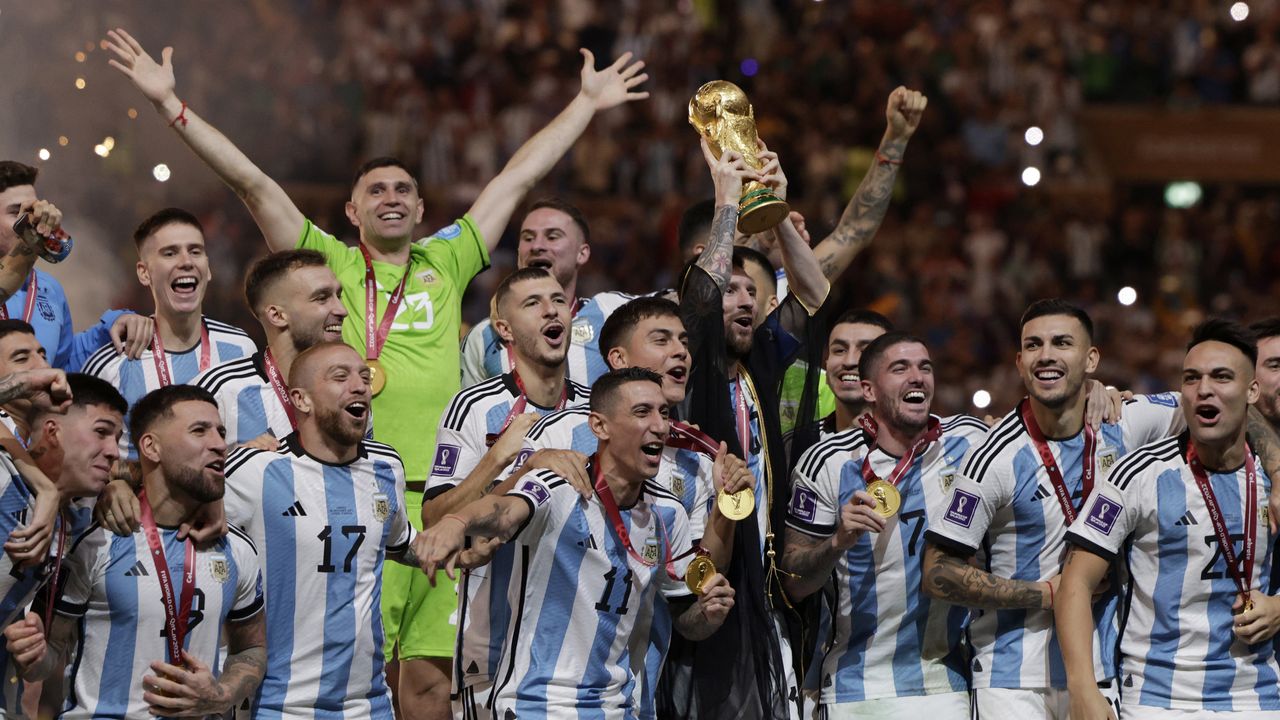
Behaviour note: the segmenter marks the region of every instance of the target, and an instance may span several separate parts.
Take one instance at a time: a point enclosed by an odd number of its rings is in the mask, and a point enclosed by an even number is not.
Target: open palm
[[[154,103],[159,104],[173,94],[176,82],[172,62],[173,49],[169,46],[162,50],[162,64],[158,64],[129,33],[122,29],[108,31],[107,47],[119,59],[109,59],[109,63],[131,79],[144,96]]]
[[[628,52],[619,57],[613,64],[603,70],[595,71],[595,59],[593,53],[586,49],[579,49],[585,61],[581,73],[581,94],[591,100],[596,110],[604,110],[626,102],[648,98],[649,92],[633,92],[632,89],[648,79],[648,74],[639,72],[644,68],[644,62],[640,61],[627,65],[633,54]]]

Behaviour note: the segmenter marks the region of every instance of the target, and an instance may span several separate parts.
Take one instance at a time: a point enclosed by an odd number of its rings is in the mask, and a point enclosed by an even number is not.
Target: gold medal
[[[722,515],[734,521],[739,521],[748,517],[755,508],[755,499],[754,490],[748,487],[731,494],[722,491],[718,492],[717,503]]]
[[[887,519],[898,513],[901,503],[901,495],[895,486],[883,480],[876,479],[867,486],[867,492],[876,499],[876,505],[872,508],[875,513]]]
[[[377,396],[385,387],[387,380],[386,371],[378,359],[367,359],[366,364],[370,370],[371,391],[372,395]]]
[[[1254,602],[1250,599],[1246,599],[1244,603],[1242,608],[1242,612],[1248,612],[1254,610]]]
[[[706,581],[717,572],[713,562],[708,555],[698,555],[691,560],[684,578],[688,589],[696,595],[701,595]]]

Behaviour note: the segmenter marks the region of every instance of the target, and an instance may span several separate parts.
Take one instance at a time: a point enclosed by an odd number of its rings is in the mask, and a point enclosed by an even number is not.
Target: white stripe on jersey
[[[667,550],[690,546],[686,513],[674,496],[648,482],[635,506],[620,512],[635,551],[655,563],[649,567],[631,557],[619,539],[597,496],[586,502],[565,480],[545,470],[535,470],[525,475],[510,494],[528,501],[532,515],[512,542],[517,561],[512,583],[518,590],[518,602],[512,611],[512,629],[507,636],[492,702],[495,717],[552,717],[635,718],[635,683],[643,668],[644,654],[632,651],[637,645],[636,623],[644,608],[652,606],[659,588],[667,598],[689,595],[682,581],[669,579],[662,560]],[[675,562],[675,573],[682,578],[687,559]]]
[[[383,632],[380,605],[382,565],[387,552],[403,552],[413,536],[404,508],[404,465],[389,445],[363,440],[355,460],[343,465],[324,463],[304,453],[296,434],[286,437],[276,453],[243,448],[233,451],[227,461],[225,507],[228,520],[245,528],[262,552],[266,604],[268,668],[255,701],[254,718],[309,718],[334,714],[391,719],[391,699],[383,677]]]
[[[56,606],[58,614],[80,620],[81,639],[70,672],[70,692],[60,717],[72,719],[103,717],[146,717],[147,711],[141,680],[154,661],[169,661],[164,631],[166,616],[155,565],[143,530],[122,538],[94,525],[76,541],[66,560],[67,576],[65,591]],[[219,673],[222,665],[220,642],[224,622],[252,617],[263,605],[258,553],[238,532],[231,532],[207,550],[196,549],[196,579],[184,648]],[[180,593],[185,561],[183,543],[177,540],[177,529],[161,529],[160,533],[175,593]]]
[[[227,434],[227,443],[232,446],[242,444],[268,433],[280,439],[294,432],[288,413],[265,373],[262,351],[217,365],[193,379],[191,383],[208,391],[215,397]]]
[[[131,360],[117,353],[113,345],[108,343],[94,353],[86,362],[82,371],[108,381],[121,392],[130,407],[149,392],[159,388],[159,382],[151,348],[145,349],[137,360]],[[205,317],[204,321],[208,329],[210,344],[210,367],[253,354],[257,350],[252,340],[244,331],[227,324]],[[190,384],[200,372],[199,366],[201,350],[198,343],[190,349],[182,352],[165,351],[171,370],[172,381],[176,384]],[[120,441],[121,455],[130,460],[136,459],[136,454],[129,437],[127,415],[124,432]]]
[[[898,482],[903,505],[880,534],[866,534],[835,564],[837,603],[834,613],[834,634],[828,634],[829,649],[821,663],[821,703],[830,704],[968,690],[965,651],[960,641],[968,610],[929,599],[921,590],[924,531],[936,522],[965,454],[985,437],[988,427],[978,419],[962,415],[943,420],[941,441],[931,443]],[[843,506],[851,500],[854,492],[865,489],[862,473],[869,442],[864,430],[855,429],[834,435],[809,449],[797,463],[787,521],[794,530],[826,539],[835,533]],[[878,448],[870,457],[876,477],[889,478],[899,460]]]
[[[1280,710],[1280,672],[1271,640],[1251,647],[1234,637],[1232,607],[1238,592],[1221,553],[1206,504],[1185,461],[1187,435],[1148,444],[1119,462],[1107,481],[1097,488],[1069,531],[1068,541],[1107,559],[1122,555],[1129,570],[1131,584],[1121,645],[1123,704],[1198,711]],[[1272,481],[1257,460],[1257,506],[1246,506],[1245,469],[1208,476],[1228,531],[1236,541],[1236,552],[1242,552],[1245,513],[1256,518],[1256,551],[1252,571],[1253,592],[1265,592],[1270,579],[1270,556],[1274,542],[1265,516]]]
[[[1037,582],[1059,574],[1065,554],[1066,522],[1049,477],[1018,412],[1012,412],[990,431],[985,441],[970,452],[950,492],[945,511],[926,533],[929,541],[975,555],[981,566],[998,577]],[[1066,678],[1051,611],[1037,610],[976,611],[968,634],[974,650],[972,683],[974,688],[1065,688]],[[1104,424],[1098,432],[1094,459],[1099,480],[1108,474],[1117,458],[1139,446],[1177,431],[1183,422],[1175,395],[1142,396],[1125,406],[1120,424]],[[1094,644],[1096,674],[1099,681],[1115,676],[1118,621],[1116,616],[1117,594],[1113,590],[1094,604],[1097,626]],[[1069,439],[1048,442],[1075,504],[1080,502],[1084,432]],[[1118,590],[1118,578],[1111,586]]]

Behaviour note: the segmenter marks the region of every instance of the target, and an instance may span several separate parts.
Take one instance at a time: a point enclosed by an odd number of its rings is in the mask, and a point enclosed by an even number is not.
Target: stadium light
[[[1120,289],[1117,294],[1117,299],[1119,303],[1125,306],[1131,306],[1136,302],[1137,296],[1137,292],[1133,287],[1125,286]]]
[[[1037,146],[1044,140],[1044,132],[1039,126],[1032,126],[1027,128],[1024,134],[1025,142],[1030,146]]]
[[[1027,167],[1022,171],[1021,178],[1022,182],[1028,187],[1032,187],[1038,184],[1041,178],[1041,173],[1039,169],[1035,167]]]
[[[75,83],[75,87],[79,90],[85,89],[86,85],[86,81],[82,78],[76,78]]]
[[[1237,22],[1242,22],[1249,16],[1249,7],[1247,3],[1243,2],[1235,2],[1230,8],[1229,12],[1232,19]]]
[[[1166,186],[1164,196],[1165,202],[1168,207],[1178,209],[1190,208],[1198,203],[1202,196],[1202,187],[1194,181],[1180,181],[1170,183]]]
[[[171,176],[171,172],[167,165],[163,164],[156,165],[153,169],[153,175],[156,180],[163,183],[169,180]]]
[[[42,161],[46,161],[50,159],[51,155],[50,151],[46,148],[40,148],[37,154],[38,158]]]
[[[100,143],[94,146],[94,153],[103,158],[107,158],[110,153],[110,149],[105,146],[105,145]]]
[[[64,135],[63,136],[59,136],[58,140],[58,144],[63,147],[66,147],[69,143],[69,138]]]
[[[975,407],[979,409],[985,409],[990,405],[991,397],[988,391],[984,390],[978,390],[973,395],[972,402]]]

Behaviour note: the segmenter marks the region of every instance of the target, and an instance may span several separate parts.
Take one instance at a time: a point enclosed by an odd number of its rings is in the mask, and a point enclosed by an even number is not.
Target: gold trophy
[[[725,149],[740,153],[747,165],[758,170],[763,167],[758,158],[757,134],[752,107],[745,93],[733,83],[723,80],[716,80],[703,85],[690,100],[688,107],[689,122],[707,141],[717,159]],[[783,221],[789,215],[789,205],[766,186],[756,181],[749,181],[743,185],[739,206],[737,229],[744,234],[755,234],[771,229]]]

